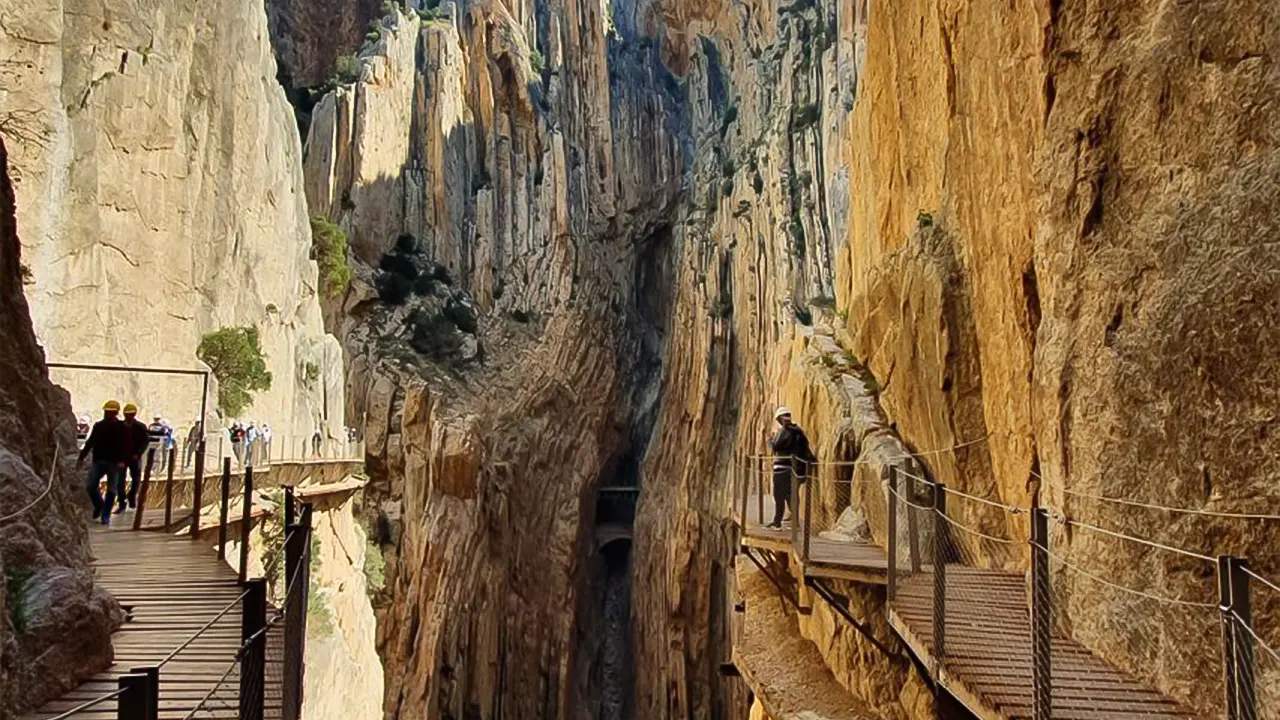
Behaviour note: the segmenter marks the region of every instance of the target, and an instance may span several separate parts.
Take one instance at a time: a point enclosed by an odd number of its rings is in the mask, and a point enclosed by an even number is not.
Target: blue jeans
[[[115,463],[95,461],[91,465],[86,480],[86,488],[95,509],[95,517],[100,516],[104,524],[109,522],[112,504],[117,496],[123,496],[123,474]],[[100,480],[106,476],[106,496],[104,500],[99,488]]]

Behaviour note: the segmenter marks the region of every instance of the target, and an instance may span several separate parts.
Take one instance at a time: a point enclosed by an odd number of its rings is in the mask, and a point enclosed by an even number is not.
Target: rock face
[[[1234,436],[1268,459],[1277,370],[1257,348],[1274,348],[1272,286],[1276,145],[1274,112],[1260,110],[1277,83],[1262,6],[1240,14],[1188,7],[1122,13],[1110,5],[801,3],[548,3],[476,2],[419,13],[389,9],[362,50],[362,79],[321,99],[312,117],[305,161],[308,203],[347,229],[360,268],[350,293],[327,310],[351,353],[349,414],[367,414],[372,492],[390,559],[379,629],[391,717],[515,714],[565,718],[597,677],[570,637],[598,620],[590,593],[592,487],[625,474],[642,485],[631,585],[635,717],[724,717],[745,712],[738,690],[714,671],[728,656],[725,609],[734,544],[726,518],[732,484],[746,456],[761,451],[772,405],[793,404],[823,458],[874,460],[844,481],[860,506],[845,525],[884,541],[883,468],[910,449],[927,452],[927,471],[968,493],[1023,506],[1034,497],[1072,515],[1204,551],[1262,555],[1276,534],[1258,526],[1133,514],[1081,503],[1062,489],[1221,509],[1266,508],[1277,495],[1263,480],[1270,468],[1232,454]],[[1215,649],[1190,618],[1138,613],[1108,592],[1064,571],[1056,581],[1067,627],[1094,650],[1181,698],[1213,703],[1212,679],[1191,656]],[[929,709],[918,677],[884,663],[826,614],[801,623],[844,685],[887,717],[924,717]],[[1061,530],[1053,541],[1064,557],[1135,588],[1202,600],[1212,589],[1204,568]],[[407,346],[413,313],[461,296],[481,310],[472,357],[439,365]],[[384,303],[388,254],[400,233],[409,233],[457,285],[423,287],[423,298]],[[988,533],[1025,540],[1023,520],[979,506],[957,510],[957,518]],[[969,546],[973,561],[1016,570],[1027,560],[1019,544],[1007,553]],[[883,601],[850,589],[861,611],[878,618]]]
[[[75,468],[75,429],[67,394],[49,381],[41,348],[37,345],[22,287],[22,264],[5,141],[0,137],[0,331],[6,339],[0,351],[0,455],[0,565],[6,582],[0,596],[0,717],[11,717],[56,695],[111,663],[110,635],[124,618],[115,600],[93,582],[79,473]]]
[[[271,423],[278,435],[309,435],[319,424],[342,425],[342,372],[339,347],[322,328],[300,165],[301,150],[291,111],[277,82],[262,4],[248,1],[108,3],[75,9],[57,0],[41,0],[0,10],[0,53],[5,59],[0,114],[15,145],[13,161],[20,224],[34,284],[27,288],[36,329],[52,361],[196,368],[195,350],[202,334],[226,326],[257,325],[274,380],[271,390],[260,394],[243,418]],[[200,379],[64,371],[57,374],[82,413],[108,397],[131,400],[182,425],[194,420],[200,404]]]
[[[316,2],[312,0],[269,0],[266,4],[272,42],[279,67],[279,79],[286,88],[307,88],[321,86],[334,76],[336,59],[361,45],[371,21],[383,4],[381,0],[332,0],[328,2]]]

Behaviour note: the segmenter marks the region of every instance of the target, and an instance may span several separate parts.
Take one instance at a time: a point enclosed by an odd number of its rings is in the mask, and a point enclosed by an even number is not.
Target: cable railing
[[[1064,716],[1086,718],[1224,716],[1231,720],[1280,720],[1280,636],[1259,632],[1250,613],[1250,585],[1276,596],[1265,601],[1270,612],[1280,605],[1280,585],[1251,569],[1242,558],[1216,556],[1073,517],[1057,509],[1009,504],[993,497],[956,490],[932,478],[918,456],[816,463],[775,477],[770,455],[749,456],[734,469],[732,513],[753,540],[787,543],[808,574],[813,563],[822,561],[821,543],[870,543],[873,533],[885,547],[889,605],[927,653],[931,671],[943,687],[1000,667],[1004,678],[993,702],[1001,712],[1044,720]],[[1206,511],[1119,501],[1118,506],[1267,522],[1276,515]],[[880,465],[885,514],[877,514],[866,468]],[[1074,538],[1071,547],[1054,548],[1051,535]],[[1065,493],[1104,502],[1118,499],[1085,493]],[[1135,576],[1133,566],[1152,568]]]
[[[284,592],[273,607],[268,580],[247,577],[248,530],[242,531],[239,591],[217,612],[155,664],[132,669],[118,678],[118,688],[64,711],[52,720],[62,720],[96,712],[114,699],[117,720],[159,720],[159,707],[172,672],[178,696],[165,702],[171,707],[170,715],[187,720],[299,720],[301,712],[306,629],[311,579],[312,505],[296,501],[292,487],[284,487],[276,510],[283,513],[284,532],[275,551],[283,555]],[[201,688],[193,706],[174,716],[174,708],[181,708],[183,694],[192,692],[191,669],[217,662],[211,658],[224,653],[228,660],[210,686]],[[230,563],[226,547],[226,518],[230,494],[226,491],[229,466],[224,463],[219,552],[222,559]],[[244,517],[252,508],[252,469],[246,471]],[[232,648],[227,647],[227,634],[237,630],[240,638]]]

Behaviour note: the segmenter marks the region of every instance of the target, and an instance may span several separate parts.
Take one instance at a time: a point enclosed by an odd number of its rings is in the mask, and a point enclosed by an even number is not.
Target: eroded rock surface
[[[244,0],[77,4],[42,0],[0,8],[1,115],[11,145],[25,257],[34,281],[27,289],[36,331],[52,361],[196,368],[195,352],[202,334],[226,326],[257,325],[274,382],[243,416],[271,424],[278,435],[309,436],[320,423],[342,426],[342,368],[339,347],[322,327],[300,163],[301,148],[292,112],[277,81],[262,4]],[[200,379],[62,371],[55,377],[70,390],[80,413],[100,405],[108,396],[133,401],[181,426],[193,422],[200,406]]]
[[[37,344],[22,287],[21,257],[5,139],[0,138],[0,334],[6,339],[0,346],[0,469],[0,564],[5,581],[0,593],[0,716],[11,717],[73,687],[78,681],[108,666],[112,659],[110,635],[124,618],[114,599],[94,583],[86,526],[87,512],[79,473],[75,467],[75,428],[67,393],[49,380],[42,349]]]

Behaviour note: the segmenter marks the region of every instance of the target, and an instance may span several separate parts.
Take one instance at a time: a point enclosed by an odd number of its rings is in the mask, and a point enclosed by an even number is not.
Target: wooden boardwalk
[[[946,582],[946,642],[944,663],[937,667],[933,629],[934,576],[930,566],[913,575],[900,571],[896,596],[888,607],[889,622],[899,637],[948,692],[983,720],[1030,720],[1032,716],[1032,647],[1029,602],[1025,576],[1021,574],[948,564]],[[1058,720],[1128,720],[1137,716],[1166,720],[1198,717],[1166,696],[1123,673],[1070,638],[1055,633],[1051,645],[1053,719]],[[763,526],[759,510],[772,520],[773,498],[749,497],[743,519],[741,505],[735,510],[742,524],[742,546],[787,554],[793,563],[800,563],[805,578],[832,578],[884,585],[887,579],[887,556],[878,546],[813,537],[810,542],[808,562],[800,562],[801,533],[786,525],[780,530]]]
[[[113,636],[114,664],[67,693],[24,717],[28,720],[45,720],[117,689],[117,678],[137,667],[158,665],[211,621],[211,626],[161,667],[159,717],[163,720],[184,720],[213,688],[219,687],[212,699],[195,713],[194,718],[238,718],[239,672],[232,665],[241,644],[241,591],[235,571],[219,560],[215,551],[204,543],[160,532],[132,532],[133,511],[114,516],[112,526],[89,525],[96,580],[118,600],[128,615],[125,623]],[[279,625],[268,633],[266,679],[266,718],[279,718],[283,661],[283,632]],[[114,720],[117,714],[113,699],[75,715],[76,720]],[[220,686],[219,681],[231,667],[231,671]]]
[[[887,557],[884,551],[876,544],[817,537],[812,537],[809,546],[809,557],[804,569],[807,577],[839,579],[882,585],[887,584]],[[802,541],[798,534],[793,537],[792,523],[786,523],[782,529],[767,528],[764,523],[772,519],[774,504],[772,497],[748,499],[742,545],[787,553],[793,552],[793,542],[798,546]],[[761,506],[767,519],[763,522],[760,517]]]
[[[902,579],[890,609],[890,623],[898,634],[950,692],[981,717],[1008,720],[1029,720],[1032,716],[1032,646],[1029,605],[1024,575],[953,565],[946,566],[945,661],[942,669],[937,669],[933,628],[934,575],[928,570]],[[1197,717],[1164,695],[1133,680],[1074,641],[1055,632],[1051,645],[1053,716],[1056,720],[1126,720],[1137,716],[1164,719]]]

